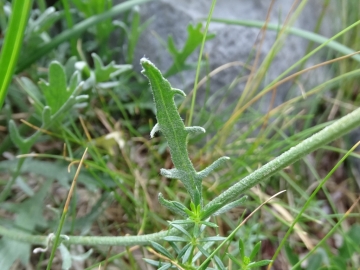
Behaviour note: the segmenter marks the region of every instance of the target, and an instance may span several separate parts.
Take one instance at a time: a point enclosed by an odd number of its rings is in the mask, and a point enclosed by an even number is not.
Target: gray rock
[[[164,72],[172,65],[172,59],[166,48],[168,35],[172,36],[178,48],[181,49],[187,38],[187,27],[189,23],[195,25],[201,21],[205,27],[205,20],[208,14],[212,0],[159,0],[140,6],[141,16],[144,21],[152,17],[153,21],[142,36],[136,49],[134,60],[134,66],[140,70],[139,59],[144,56],[148,57],[158,68]],[[210,23],[209,33],[215,33],[217,37],[206,42],[204,53],[207,57],[210,64],[209,71],[235,61],[252,64],[254,57],[253,49],[257,41],[261,38],[260,29],[251,27],[228,25],[220,23]],[[254,20],[265,21],[271,0],[218,0],[214,11],[213,18],[218,18],[238,20]],[[266,72],[264,81],[259,86],[258,91],[274,79],[280,74],[305,55],[308,44],[308,40],[292,35],[287,35],[280,49]],[[301,76],[301,80],[298,87],[292,82],[286,83],[277,88],[275,106],[282,103],[292,97],[301,95],[301,88],[307,91],[332,77],[328,67],[322,67]],[[249,71],[242,66],[234,65],[225,69],[210,79],[210,93],[214,95],[206,100],[210,102],[222,98],[229,85],[240,76],[248,75]],[[303,30],[314,31],[324,5],[324,0],[309,0],[292,25]],[[341,30],[340,16],[336,15],[338,2],[332,1],[326,11],[326,14],[320,28],[320,34],[326,37],[330,37]],[[284,24],[294,1],[284,0],[276,0],[271,12],[269,22]],[[168,78],[174,87],[182,89],[188,94],[192,89],[195,77],[195,69]],[[274,31],[267,30],[260,50],[260,57],[259,64],[267,56],[278,34]],[[240,97],[245,85],[245,78],[234,85],[233,91],[228,96],[222,107],[232,104]],[[327,50],[323,50],[313,56],[306,62],[305,67],[309,67],[322,62],[326,59]],[[264,112],[268,111],[271,93],[258,103],[257,108]],[[202,105],[205,98],[204,89],[200,89],[198,93],[197,104]],[[359,139],[359,129],[350,134],[350,141],[354,142]],[[198,51],[189,58],[188,62],[197,63]]]
[[[167,51],[166,44],[168,36],[172,35],[178,48],[182,48],[187,36],[187,26],[190,22],[195,25],[206,18],[210,9],[211,1],[207,0],[199,0],[195,1],[189,0],[159,0],[140,6],[143,20],[153,17],[153,21],[140,40],[135,53],[135,66],[139,66],[138,61],[144,55],[157,65],[162,71],[166,71],[172,63],[172,59]],[[208,56],[208,60],[210,64],[210,71],[230,62],[238,61],[251,64],[254,58],[254,46],[261,37],[259,29],[249,27],[229,25],[218,23],[210,23],[209,32],[217,34],[215,38],[206,42],[204,53]],[[239,20],[256,20],[265,21],[271,0],[218,0],[212,17]],[[264,85],[270,82],[304,55],[309,41],[299,37],[288,35],[282,46],[266,73]],[[292,26],[306,30],[313,31],[322,9],[323,0],[313,0],[308,2],[304,9]],[[228,85],[237,78],[239,74],[248,75],[249,71],[242,66],[235,65],[219,73],[210,80],[211,94]],[[293,1],[285,0],[277,0],[274,5],[270,17],[270,22],[283,23],[292,7]],[[192,89],[196,71],[187,71],[169,78],[175,87],[184,89],[187,93]],[[260,63],[266,57],[278,34],[273,31],[267,31],[260,50]],[[285,84],[277,89],[276,104],[280,104],[288,98],[290,84]],[[320,81],[324,81],[328,73],[326,69],[317,70],[317,75],[310,77],[309,87],[315,85]],[[230,103],[239,97],[244,87],[244,78],[241,83],[237,83],[232,92],[228,97]],[[321,61],[312,57],[306,66],[310,66]],[[198,52],[190,57],[189,62],[197,62]],[[330,30],[323,27],[322,32],[330,36]],[[199,91],[200,99],[198,103],[202,104],[201,99],[203,91]],[[294,91],[299,94],[299,89]]]

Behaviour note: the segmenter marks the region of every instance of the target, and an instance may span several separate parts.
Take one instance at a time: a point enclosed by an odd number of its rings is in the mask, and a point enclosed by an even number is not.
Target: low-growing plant
[[[202,108],[202,115],[193,122],[200,123],[215,136],[194,155],[188,143],[192,136],[205,133],[205,128],[191,125],[198,85],[204,42],[214,36],[206,32],[216,0],[214,0],[205,31],[200,24],[188,26],[188,38],[181,49],[170,36],[166,46],[174,62],[164,74],[148,59],[143,58],[140,63],[149,82],[155,108],[157,123],[153,124],[148,112],[154,107],[146,98],[150,92],[142,76],[131,71],[131,65],[104,64],[114,55],[105,42],[112,30],[120,27],[128,44],[121,45],[122,58],[128,64],[133,62],[135,48],[141,34],[151,20],[141,23],[139,10],[135,8],[125,15],[126,21],[112,22],[110,18],[148,0],[132,0],[112,7],[111,1],[85,2],[78,0],[71,3],[79,9],[75,16],[67,1],[62,1],[64,10],[59,12],[52,8],[46,9],[43,1],[37,1],[41,11],[33,9],[25,33],[17,33],[18,40],[11,40],[5,47],[14,46],[13,56],[7,55],[0,59],[2,74],[6,80],[0,81],[0,93],[3,100],[15,67],[20,41],[23,34],[29,50],[23,51],[16,69],[16,74],[61,44],[70,41],[71,56],[65,46],[56,50],[42,62],[48,69],[48,81],[44,80],[43,68],[33,65],[26,77],[15,77],[15,89],[21,89],[32,106],[18,98],[16,91],[10,91],[10,105],[3,109],[9,120],[13,107],[26,108],[30,121],[22,121],[36,130],[32,136],[10,120],[8,134],[20,154],[16,159],[0,161],[0,170],[10,175],[9,180],[1,181],[0,209],[15,216],[13,219],[0,219],[0,266],[7,270],[18,259],[25,266],[30,260],[31,249],[40,256],[37,268],[42,268],[47,251],[51,250],[50,258],[47,262],[47,269],[56,268],[54,259],[57,249],[61,255],[62,269],[70,269],[74,261],[99,261],[97,254],[106,259],[87,268],[92,269],[104,266],[120,257],[127,256],[125,264],[135,270],[136,264],[132,251],[141,245],[145,262],[159,269],[252,269],[267,265],[269,270],[284,245],[292,269],[302,269],[306,259],[306,269],[345,269],[351,265],[358,252],[358,226],[352,226],[348,233],[338,229],[344,219],[348,217],[358,201],[344,214],[337,213],[332,204],[333,215],[322,214],[320,208],[322,202],[313,200],[320,190],[329,198],[325,183],[355,148],[347,151],[325,145],[360,125],[360,108],[337,120],[311,127],[312,114],[306,115],[303,130],[294,127],[288,135],[287,129],[272,123],[265,129],[268,119],[280,111],[283,105],[273,109],[265,116],[257,112],[255,121],[242,134],[230,134],[237,119],[259,98],[279,85],[315,67],[310,68],[285,78],[290,71],[300,65],[321,48],[328,47],[358,62],[360,57],[352,50],[334,39],[359,25],[359,20],[330,39],[285,25],[272,24],[267,22],[215,20],[223,23],[256,27],[279,31],[279,37],[283,34],[294,34],[322,44],[257,93],[256,91],[281,43],[275,43],[271,52],[245,94],[228,108],[225,123],[218,119],[214,112],[206,113],[206,107]],[[264,226],[255,212],[280,192],[270,198],[250,189],[272,176],[283,177],[301,196],[295,202],[301,209],[273,201],[281,215],[288,210],[297,217],[291,219],[272,214],[288,229],[281,241],[274,240],[277,251],[263,252],[273,239],[271,229],[261,230]],[[290,165],[316,150],[321,160],[324,147],[345,155],[323,180],[309,162],[305,162],[319,182],[311,194],[301,188],[287,173]],[[190,113],[184,124],[174,101],[175,96],[185,97],[184,91],[172,87],[166,78],[196,67],[186,59],[201,45]],[[298,254],[303,248],[302,243],[287,243],[292,230],[301,237],[305,235],[298,223],[315,220],[319,212],[333,228],[314,247],[307,245],[307,255],[300,260]],[[91,236],[91,227],[113,200],[123,212],[123,223],[97,221],[102,236]],[[82,198],[75,190],[77,181],[89,191],[101,193],[85,216],[77,217],[77,201]],[[50,216],[45,218],[41,210],[54,185],[54,178],[64,189],[70,189],[66,203],[54,198]],[[63,156],[43,153],[28,154],[40,142],[55,140],[65,142]],[[341,81],[357,78],[359,69],[347,71],[307,92],[307,97]],[[323,244],[335,231],[340,232],[343,242],[337,255]],[[55,21],[62,23],[64,18],[68,28],[52,39],[49,31]],[[138,165],[139,159],[133,157],[135,141],[142,141],[140,158],[146,158],[148,167]],[[86,31],[96,38],[97,44],[88,39],[76,49],[76,37]],[[66,174],[66,167],[77,163],[85,147],[89,157],[83,155],[77,173]],[[104,135],[93,122],[95,111],[110,132]],[[148,193],[158,193],[158,201],[166,210],[159,213],[151,206],[154,202]],[[33,188],[23,174],[47,179],[39,182],[39,188]],[[126,247],[125,251],[110,257],[111,247],[106,251],[103,246]],[[29,12],[29,5],[7,13],[19,18],[21,12]],[[254,143],[247,143],[248,136],[262,127]],[[74,244],[93,248],[86,251],[74,252]],[[227,175],[223,179],[214,171],[224,167]],[[256,210],[237,213],[245,204]],[[303,177],[300,165],[295,165],[290,168]],[[244,146],[242,156],[231,150],[240,146]],[[106,3],[107,7],[91,10],[96,3]],[[304,97],[296,96],[287,103],[294,104]],[[220,179],[210,187],[209,177]],[[130,232],[138,231],[139,235],[117,236]],[[11,144],[2,142],[0,153]],[[165,225],[168,230],[150,234],[146,232],[161,230]],[[114,124],[118,111],[122,111],[120,120]],[[60,159],[56,162],[30,158]],[[5,28],[7,21],[0,18],[1,27]],[[150,130],[150,141],[142,136]],[[159,169],[158,161],[163,162],[166,169]],[[273,185],[267,185],[270,191],[277,190]],[[21,190],[20,195],[13,192],[14,188]],[[233,158],[222,157],[222,151]],[[229,211],[237,214],[229,219]],[[167,144],[170,154],[170,159],[165,150]],[[23,27],[26,21],[23,17],[20,21]],[[211,109],[219,107],[209,102]],[[291,114],[287,118],[303,117]],[[68,182],[74,177],[71,189]],[[39,85],[32,83],[40,78]],[[128,139],[121,137],[127,132]],[[75,22],[84,16],[84,21]],[[223,123],[214,124],[214,119]],[[80,170],[82,163],[87,167]],[[80,62],[75,55],[80,54]]]
[[[360,108],[354,111],[291,149],[251,174],[247,177],[224,192],[209,203],[205,204],[202,195],[202,186],[201,181],[215,169],[226,161],[227,157],[220,158],[207,168],[198,172],[194,168],[187,154],[187,138],[189,134],[206,131],[200,127],[185,127],[176,108],[173,98],[176,94],[184,96],[184,92],[178,89],[172,88],[169,82],[164,78],[159,70],[148,59],[142,59],[141,63],[144,69],[144,73],[149,79],[152,90],[157,111],[157,122],[150,134],[152,138],[158,130],[163,133],[168,142],[173,163],[175,167],[169,170],[161,169],[161,174],[167,177],[181,180],[191,199],[190,208],[180,202],[167,200],[159,193],[159,200],[161,204],[184,219],[170,222],[170,230],[150,235],[118,237],[95,237],[63,236],[62,242],[66,244],[111,245],[129,246],[138,244],[145,245],[151,244],[162,260],[158,261],[146,259],[147,262],[162,269],[176,268],[181,269],[205,269],[213,260],[213,267],[220,269],[226,268],[223,262],[224,257],[212,252],[220,246],[216,242],[230,239],[218,236],[204,236],[206,227],[216,228],[216,224],[209,221],[209,217],[219,215],[244,203],[245,197],[238,198],[243,192],[287,166],[304,155],[337,137],[342,135],[355,126],[360,124]],[[51,245],[52,236],[48,239],[42,236],[33,236],[17,233],[0,226],[0,233],[10,239],[21,240],[36,244]],[[271,261],[252,262],[258,250],[259,244],[255,246],[249,257],[244,256],[243,246],[240,241],[240,260],[231,255],[228,256],[236,265],[240,265],[245,269],[270,263]],[[170,252],[165,246],[156,242],[166,240],[175,253]],[[49,123],[45,108],[44,118],[45,123]],[[21,143],[23,139],[17,139],[15,130],[15,139]]]

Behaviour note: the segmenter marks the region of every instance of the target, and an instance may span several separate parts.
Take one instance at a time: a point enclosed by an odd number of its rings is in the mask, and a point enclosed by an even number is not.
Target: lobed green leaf
[[[53,114],[55,114],[66,102],[70,97],[75,89],[74,87],[68,89],[67,84],[67,80],[64,68],[58,61],[54,61],[50,64],[49,71],[49,82],[42,80],[40,81],[39,85],[42,90],[46,100],[46,104],[51,108]]]
[[[200,172],[197,172],[188,156],[187,147],[187,137],[189,133],[206,132],[202,127],[185,127],[184,123],[179,114],[174,101],[174,95],[180,95],[185,96],[185,93],[181,90],[173,88],[168,81],[163,76],[159,69],[145,57],[139,61],[143,68],[142,73],[149,79],[156,109],[156,113],[157,123],[149,134],[152,138],[157,131],[161,131],[168,143],[172,160],[175,168],[171,169],[161,169],[161,174],[169,178],[179,179],[183,183],[195,206],[191,208],[196,216],[200,216],[202,205],[202,179],[206,177],[210,173],[228,159],[227,157],[220,158],[211,165]],[[189,53],[189,49],[184,49],[183,54]],[[200,32],[200,25],[195,30]]]

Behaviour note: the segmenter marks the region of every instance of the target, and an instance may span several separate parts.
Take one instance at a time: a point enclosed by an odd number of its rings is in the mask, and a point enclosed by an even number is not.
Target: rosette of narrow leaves
[[[205,129],[197,126],[185,127],[176,107],[174,100],[175,95],[185,96],[185,93],[181,90],[173,88],[158,69],[147,58],[142,58],[140,62],[143,68],[142,73],[149,79],[151,88],[155,103],[157,123],[150,132],[150,138],[154,137],[155,133],[159,131],[164,135],[168,143],[172,160],[174,165],[174,169],[161,169],[160,172],[163,176],[174,179],[179,179],[183,184],[191,198],[190,206],[189,208],[179,202],[166,200],[161,193],[158,195],[159,202],[173,212],[184,218],[170,223],[176,233],[167,236],[163,239],[172,247],[172,253],[165,247],[158,243],[151,242],[152,247],[163,257],[168,259],[160,261],[145,259],[146,262],[161,269],[197,269],[198,262],[205,257],[206,261],[203,263],[204,269],[211,263],[219,269],[226,269],[221,259],[215,254],[212,247],[216,241],[227,241],[224,237],[216,236],[204,237],[203,233],[206,227],[217,227],[217,225],[209,221],[209,218],[214,215],[219,215],[229,210],[242,204],[248,197],[245,196],[228,204],[215,204],[205,210],[203,209],[202,190],[202,180],[226,161],[229,157],[221,157],[202,171],[196,171],[188,155],[187,148],[187,143],[188,135],[192,133],[204,133]]]
[[[49,127],[62,120],[69,111],[76,105],[85,103],[88,99],[88,95],[79,95],[83,84],[80,80],[80,76],[78,72],[74,72],[68,83],[66,72],[64,68],[57,60],[50,63],[49,69],[48,82],[41,80],[39,84],[45,98],[43,105],[39,100],[38,103],[38,107],[42,112],[42,123],[41,128],[28,138],[23,138],[16,126],[14,121],[10,119],[9,126],[9,131],[10,137],[16,146],[18,146],[21,152],[24,153],[28,152],[30,148],[35,142],[38,137],[41,133],[41,129],[48,129]]]
[[[159,261],[144,259],[148,263],[161,269],[179,269],[180,266],[183,269],[197,269],[196,266],[201,257],[207,257],[211,254],[211,249],[217,241],[223,241],[225,237],[218,236],[202,237],[206,226],[217,227],[217,225],[208,221],[203,222],[207,224],[202,224],[196,227],[197,223],[190,231],[183,227],[194,221],[186,220],[178,220],[176,221],[170,222],[170,226],[181,232],[182,236],[171,235],[164,237],[164,240],[169,243],[170,247],[172,248],[172,252],[160,244],[155,242],[150,242],[152,247],[163,256],[167,258],[167,260]],[[213,261],[218,267],[220,269],[225,269],[225,267],[218,256],[214,256]]]
[[[244,270],[248,270],[254,268],[258,268],[262,266],[266,266],[272,262],[272,260],[267,260],[255,261],[256,257],[256,256],[260,250],[261,246],[261,241],[258,242],[254,247],[251,252],[249,256],[245,256],[245,247],[244,243],[240,238],[239,243],[239,256],[237,257],[231,254],[228,254],[229,257],[234,264],[240,268],[237,269]]]
[[[146,58],[142,58],[140,62],[143,68],[142,73],[149,79],[155,103],[157,123],[151,131],[150,136],[153,137],[156,132],[161,131],[168,143],[172,160],[174,165],[174,169],[161,169],[160,172],[163,176],[174,179],[179,179],[184,185],[192,200],[196,206],[202,206],[202,180],[229,158],[225,157],[220,158],[204,170],[197,172],[188,156],[187,147],[187,138],[189,133],[204,133],[205,129],[199,126],[185,127],[185,126],[177,110],[174,100],[175,95],[185,96],[185,93],[181,90],[173,88],[170,84],[163,76],[159,69]],[[182,206],[173,204],[174,202],[167,201],[160,195],[160,203],[171,210],[184,216],[185,211]]]

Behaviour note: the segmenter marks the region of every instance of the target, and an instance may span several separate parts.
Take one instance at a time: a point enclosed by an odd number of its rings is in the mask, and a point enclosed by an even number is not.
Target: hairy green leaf
[[[177,110],[174,100],[174,95],[180,95],[185,96],[185,93],[181,90],[173,88],[168,81],[163,76],[159,69],[146,58],[142,58],[140,62],[143,68],[142,73],[149,79],[155,103],[157,123],[154,127],[150,134],[152,138],[157,131],[161,131],[168,143],[172,160],[175,168],[171,169],[161,169],[161,174],[169,178],[179,179],[184,185],[196,207],[194,211],[198,210],[197,206],[202,206],[202,179],[204,178],[228,158],[224,157],[219,159],[201,172],[197,172],[188,156],[187,147],[187,137],[189,133],[200,132],[206,131],[200,127],[186,127]],[[184,54],[188,53],[190,49],[184,49]],[[199,31],[199,26],[196,31]]]

